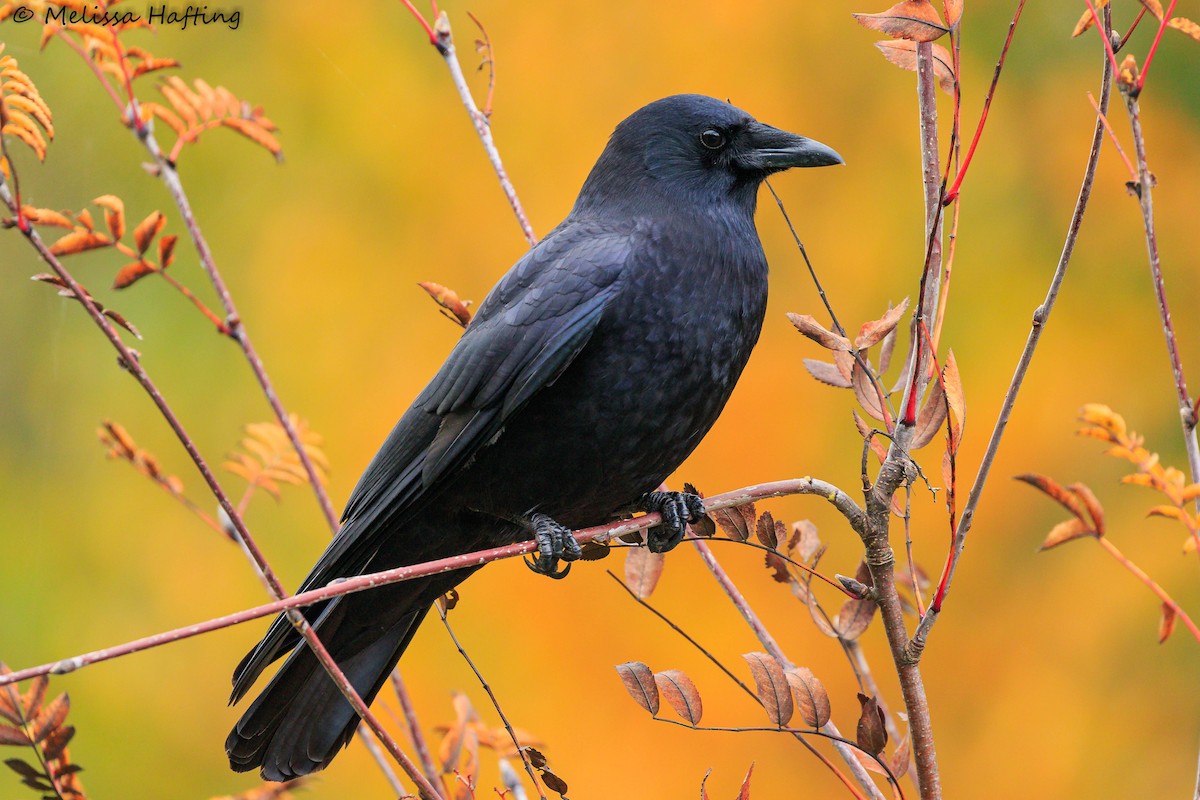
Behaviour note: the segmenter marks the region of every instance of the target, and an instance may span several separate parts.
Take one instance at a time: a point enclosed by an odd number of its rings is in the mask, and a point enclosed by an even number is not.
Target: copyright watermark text
[[[213,26],[223,26],[231,30],[238,30],[241,20],[241,9],[211,9],[206,5],[171,6],[164,4],[149,4],[144,14],[128,10],[105,9],[99,6],[81,9],[47,6],[40,19],[34,10],[26,6],[18,6],[10,16],[13,21],[21,24],[37,18],[43,24],[56,23],[61,25],[74,24],[96,24],[100,25],[129,24],[144,21],[152,25],[169,26],[185,30],[190,27]]]

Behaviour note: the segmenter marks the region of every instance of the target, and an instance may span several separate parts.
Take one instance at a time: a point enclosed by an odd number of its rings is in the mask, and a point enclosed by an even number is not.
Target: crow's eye
[[[709,129],[700,134],[700,140],[703,146],[709,149],[715,150],[719,149],[724,145],[726,140],[724,134],[717,130],[713,129]]]

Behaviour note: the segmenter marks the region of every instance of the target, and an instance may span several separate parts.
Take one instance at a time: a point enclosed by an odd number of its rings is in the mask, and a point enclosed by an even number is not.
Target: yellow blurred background
[[[281,128],[283,164],[227,129],[184,150],[179,166],[205,234],[284,403],[324,436],[338,508],[376,447],[458,336],[415,283],[434,279],[477,301],[526,247],[439,58],[400,3],[246,3],[238,30],[214,26],[131,34],[127,42],[182,61],[181,77],[220,84],[264,109]],[[1178,525],[1143,519],[1155,496],[1117,483],[1125,468],[1071,433],[1081,403],[1110,403],[1166,462],[1184,465],[1179,423],[1135,202],[1124,191],[1125,171],[1109,146],[1066,285],[1013,417],[952,592],[922,662],[948,797],[1184,797],[1193,786],[1200,735],[1200,646],[1183,631],[1157,645],[1158,601],[1087,541],[1039,555],[1036,547],[1062,513],[1009,476],[1030,470],[1091,484],[1107,508],[1112,539],[1192,610],[1200,607],[1195,557],[1181,557]],[[487,25],[498,65],[493,133],[539,235],[561,219],[614,124],[645,102],[683,90],[727,97],[762,120],[827,142],[847,159],[845,168],[788,173],[775,179],[840,316],[853,327],[916,291],[922,245],[914,76],[886,64],[848,12],[883,10],[840,3],[716,2],[447,3],[464,65],[480,94],[469,9]],[[15,668],[41,663],[262,603],[265,594],[240,553],[122,463],[106,462],[94,432],[101,418],[119,421],[210,509],[199,475],[81,309],[26,278],[45,269],[16,232],[0,237],[0,530],[0,657]],[[517,725],[536,734],[572,797],[693,798],[707,769],[712,797],[732,797],[753,761],[753,798],[846,797],[843,788],[790,738],[766,733],[701,733],[651,721],[624,693],[612,665],[631,659],[686,671],[698,682],[709,725],[765,725],[760,708],[603,574],[618,558],[579,566],[561,584],[533,577],[516,560],[492,566],[466,583],[451,622]],[[1101,63],[1096,38],[1068,39],[1084,3],[1034,3],[1025,12],[964,197],[945,343],[954,349],[966,386],[968,421],[959,463],[964,497],[1026,334],[1056,262],[1085,162]],[[243,791],[257,779],[228,772],[221,743],[239,711],[225,707],[231,669],[264,628],[258,622],[89,668],[51,683],[72,696],[73,755],[94,798],[201,798]],[[825,314],[774,204],[765,193],[758,224],[773,269],[771,305],[759,348],[720,423],[676,476],[711,492],[812,473],[856,493],[860,443],[850,417],[851,397],[810,380],[800,359],[822,355],[787,324],[785,311]],[[121,196],[133,221],[162,208],[171,233],[184,233],[164,188],[139,167],[146,157],[88,71],[59,41],[38,53],[39,25],[5,22],[0,36],[53,108],[58,134],[44,166],[17,155],[27,203],[77,210],[101,193]],[[271,416],[239,352],[160,280],[110,292],[118,255],[73,256],[67,265],[101,299],[141,327],[143,361],[209,459],[219,463],[241,438],[241,426]],[[1196,187],[1200,185],[1200,44],[1168,30],[1142,101],[1153,172],[1159,239],[1185,362],[1200,390]],[[713,546],[791,658],[812,668],[831,691],[835,722],[853,736],[856,683],[844,657],[748,548]],[[744,675],[741,653],[761,649],[692,550],[673,552],[653,603]],[[485,695],[437,622],[427,623],[401,665],[425,728],[452,720],[450,692],[462,689],[493,723]],[[289,587],[298,583],[328,538],[310,491],[289,487],[280,504],[258,497],[247,522]],[[968,3],[963,25],[964,125],[974,127],[1014,3]],[[378,772],[357,741],[305,793],[312,798],[389,797]],[[780,519],[812,518],[831,545],[827,570],[853,573],[859,544],[822,502],[796,498],[764,504]],[[936,576],[948,541],[942,504],[914,494],[917,559]],[[900,705],[878,623],[865,635],[867,654],[893,708]],[[174,275],[216,306],[192,250],[181,240]],[[0,796],[33,796],[11,775],[0,777]],[[478,797],[492,796],[496,767],[487,759]],[[1130,150],[1125,114],[1115,104],[1112,122]],[[1116,25],[1127,25],[1138,4],[1119,2]],[[1148,24],[1131,46],[1143,55],[1153,34]],[[941,456],[936,445],[921,459],[934,476]],[[944,134],[952,106],[939,96]],[[236,496],[242,480],[223,475]]]

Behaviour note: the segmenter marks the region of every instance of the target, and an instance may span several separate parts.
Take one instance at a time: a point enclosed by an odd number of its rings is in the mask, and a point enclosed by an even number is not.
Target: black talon
[[[682,541],[688,524],[697,522],[704,517],[705,511],[703,501],[698,495],[687,492],[649,492],[640,498],[638,505],[641,510],[648,512],[659,512],[662,516],[662,523],[647,530],[647,544],[651,552],[662,553],[671,550]]]
[[[557,567],[559,560],[570,562],[581,557],[583,550],[572,534],[571,530],[561,525],[545,514],[535,513],[529,517],[527,526],[533,534],[537,543],[537,558],[525,559],[526,566],[536,573],[558,580],[567,577],[571,567],[569,562],[561,571]]]

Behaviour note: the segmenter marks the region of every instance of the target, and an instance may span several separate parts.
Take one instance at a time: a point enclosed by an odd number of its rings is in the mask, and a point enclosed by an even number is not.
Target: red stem
[[[1147,54],[1145,62],[1135,88],[1135,96],[1142,91],[1147,74],[1157,52],[1158,47],[1168,23],[1173,13],[1177,0],[1171,0],[1171,1],[1160,23],[1160,25],[1153,42]]]
[[[1084,0],[1092,14],[1094,26],[1101,36],[1108,59],[1115,75],[1119,75],[1119,68],[1115,58],[1115,53],[1109,36],[1096,8],[1091,0]]]
[[[963,180],[971,162],[985,125],[990,108],[1007,55],[1014,36],[1016,27],[1025,5],[1025,0],[1020,1],[1009,27],[1008,33],[995,69],[990,87],[986,97],[980,119],[964,160],[952,185],[943,198],[942,203],[946,205],[954,201],[957,197]],[[1107,46],[1111,56],[1111,45]],[[1089,8],[1092,0],[1088,0]]]

